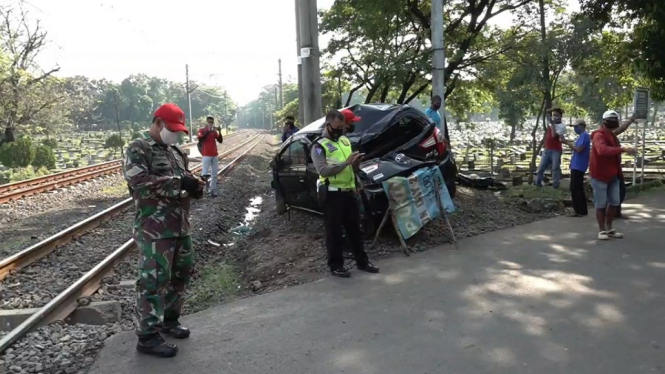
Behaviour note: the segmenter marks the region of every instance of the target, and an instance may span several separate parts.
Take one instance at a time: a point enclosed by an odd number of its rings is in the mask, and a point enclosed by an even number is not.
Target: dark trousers
[[[368,258],[364,250],[362,236],[360,228],[360,214],[356,199],[352,192],[346,192],[328,191],[325,203],[323,204],[326,241],[326,245],[328,256],[328,264],[331,270],[343,268],[344,262],[342,247],[343,227],[351,247],[351,251],[358,266],[365,266],[368,262]]]
[[[585,173],[583,171],[575,170],[571,170],[570,179],[570,189],[572,197],[573,207],[576,214],[583,215],[587,215],[588,213],[587,199],[585,194],[584,185],[584,177]]]
[[[626,195],[626,186],[624,178],[624,176],[620,174],[619,179],[620,197],[620,201],[622,204],[625,199]],[[621,217],[621,206],[620,204],[615,215],[615,217]]]

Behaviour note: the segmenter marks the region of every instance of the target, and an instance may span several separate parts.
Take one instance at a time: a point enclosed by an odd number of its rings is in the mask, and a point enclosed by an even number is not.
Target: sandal
[[[614,229],[610,229],[612,230],[607,231],[607,236],[609,236],[611,238],[623,238],[623,234],[618,232]]]

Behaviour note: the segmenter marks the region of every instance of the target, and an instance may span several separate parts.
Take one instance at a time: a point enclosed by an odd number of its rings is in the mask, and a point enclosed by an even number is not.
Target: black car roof
[[[384,128],[390,124],[392,119],[396,114],[404,112],[417,116],[429,121],[429,118],[421,111],[407,105],[393,104],[359,104],[342,109],[350,109],[357,116],[361,118],[355,125],[355,134],[369,135],[381,132]],[[325,120],[325,116],[306,126],[297,132],[297,135],[319,134],[323,131]]]

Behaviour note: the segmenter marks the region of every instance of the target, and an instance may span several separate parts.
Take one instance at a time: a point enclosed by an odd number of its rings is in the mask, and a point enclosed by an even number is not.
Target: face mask
[[[615,129],[619,127],[619,121],[617,120],[605,120],[605,127],[607,127],[609,129]]]
[[[328,133],[331,137],[332,139],[336,141],[339,137],[343,135],[344,130],[340,128],[333,128],[329,123],[327,126]]]
[[[178,133],[169,131],[169,130],[164,126],[160,132],[160,136],[163,142],[168,145],[174,145],[177,143],[178,139]]]
[[[578,126],[574,126],[574,130],[577,135],[582,134],[584,130],[581,126],[577,125]]]

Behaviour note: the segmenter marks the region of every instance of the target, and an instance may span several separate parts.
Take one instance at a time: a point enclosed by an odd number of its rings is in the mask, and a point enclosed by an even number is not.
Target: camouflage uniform
[[[125,178],[130,188],[136,209],[134,224],[134,239],[138,246],[140,254],[138,268],[136,316],[137,335],[142,336],[159,332],[163,325],[164,320],[174,320],[179,317],[183,302],[182,298],[190,278],[193,267],[193,254],[189,220],[190,198],[186,193],[182,192],[181,179],[184,175],[192,176],[188,169],[188,160],[183,151],[157,143],[146,131],[142,136],[143,141],[135,140],[127,148],[125,160]]]

